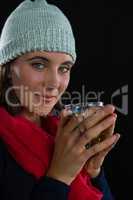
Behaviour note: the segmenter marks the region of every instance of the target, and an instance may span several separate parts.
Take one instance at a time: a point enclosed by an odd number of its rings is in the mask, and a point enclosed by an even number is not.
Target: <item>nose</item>
[[[57,71],[56,73],[56,70],[50,70],[45,77],[44,83],[47,90],[50,91],[55,90],[53,89],[58,89],[60,85],[60,77]]]

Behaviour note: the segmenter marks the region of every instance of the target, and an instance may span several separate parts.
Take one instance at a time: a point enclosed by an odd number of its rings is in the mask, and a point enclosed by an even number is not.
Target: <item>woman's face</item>
[[[17,95],[23,107],[26,108],[27,112],[33,113],[38,115],[41,116],[47,115],[52,109],[66,89],[68,85],[70,77],[70,71],[73,64],[72,57],[69,55],[64,53],[37,51],[38,52],[33,52],[25,54],[17,58],[11,65],[11,70],[13,85]]]

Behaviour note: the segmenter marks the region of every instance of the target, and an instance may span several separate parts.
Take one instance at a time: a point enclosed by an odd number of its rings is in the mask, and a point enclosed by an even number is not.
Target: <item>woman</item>
[[[101,166],[105,157],[111,149],[117,142],[120,136],[119,134],[113,134],[116,118],[113,105],[107,105],[101,108],[94,107],[84,112],[84,119],[81,113],[79,116],[72,115],[71,110],[63,109],[58,117],[54,114],[55,108],[57,108],[62,95],[65,91],[69,83],[71,69],[76,60],[75,42],[69,21],[57,7],[49,4],[44,0],[36,0],[34,1],[26,0],[19,5],[8,18],[2,31],[0,43],[1,86],[0,93],[0,185],[0,194],[2,200],[12,200],[57,199],[80,200],[78,199],[91,200],[111,200],[112,196]],[[104,134],[104,139],[99,140],[102,134]],[[91,147],[94,138],[96,142]]]

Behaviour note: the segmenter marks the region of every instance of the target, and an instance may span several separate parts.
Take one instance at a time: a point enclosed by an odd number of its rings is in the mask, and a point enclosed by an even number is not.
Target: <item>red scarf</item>
[[[59,118],[52,116],[48,116],[45,121],[43,128],[38,127],[37,125],[23,117],[18,116],[12,117],[4,108],[0,107],[0,137],[4,142],[7,146],[8,150],[12,156],[17,162],[26,172],[31,174],[37,178],[35,179],[39,179],[44,176],[49,166],[52,156],[54,148],[54,139],[59,121]],[[81,172],[70,185],[69,200],[101,200],[103,195],[98,189],[91,185],[90,179],[86,171],[82,170]]]

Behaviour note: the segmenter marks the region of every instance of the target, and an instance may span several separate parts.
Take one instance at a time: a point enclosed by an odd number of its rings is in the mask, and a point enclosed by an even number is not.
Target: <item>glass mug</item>
[[[72,104],[68,104],[64,106],[67,109],[72,111],[72,115],[78,116],[80,114],[85,112],[85,110],[91,107],[103,107],[104,105],[105,104],[101,101],[96,101],[98,102],[90,102],[84,103]],[[100,142],[102,142],[105,138],[105,137],[104,133],[99,134],[96,138],[95,138],[90,141],[90,142],[85,145],[85,148],[88,149],[94,145]],[[76,128],[80,127],[79,126],[79,124],[77,124]]]
[[[87,109],[91,107],[103,107],[104,105],[105,104],[101,101],[96,101],[98,102],[92,102],[82,103],[72,104],[68,104],[64,106],[65,108],[71,110],[73,114],[79,114],[83,112]]]

